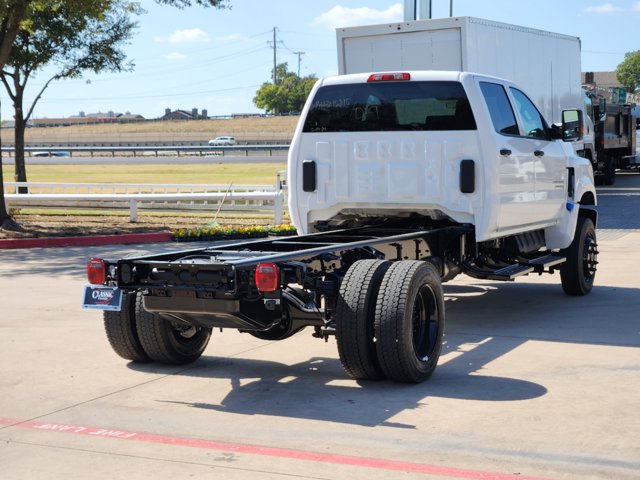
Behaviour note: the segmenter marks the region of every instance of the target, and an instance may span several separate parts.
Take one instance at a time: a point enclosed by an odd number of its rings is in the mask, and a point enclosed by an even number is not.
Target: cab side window
[[[521,118],[525,135],[531,137],[544,139],[548,139],[546,122],[535,106],[527,96],[521,91],[515,88],[510,87],[511,92],[515,102],[515,106]]]
[[[497,132],[506,135],[518,135],[520,134],[514,113],[506,93],[502,85],[488,82],[480,82],[480,87],[488,107],[493,125]]]

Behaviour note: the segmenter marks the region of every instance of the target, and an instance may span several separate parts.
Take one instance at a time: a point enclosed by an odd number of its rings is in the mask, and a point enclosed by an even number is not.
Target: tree
[[[0,0],[0,68],[2,68],[8,59],[14,40],[20,30],[20,26],[24,18],[29,0],[16,1],[4,0]]]
[[[141,11],[136,3],[123,0],[0,0],[0,71],[4,71],[7,64],[11,59],[14,72],[19,72],[20,77],[9,75],[16,93],[34,70],[27,75],[20,74],[21,65],[13,62],[13,50],[20,43],[32,36],[45,35],[47,31],[52,34],[55,30],[37,20],[46,12],[67,11],[77,20],[81,19],[96,26],[102,33],[102,38],[105,42],[94,44],[101,51],[100,55],[90,55],[81,60],[77,55],[83,48],[72,48],[74,54],[67,57],[56,55],[50,57],[59,60],[64,58],[63,65],[67,66],[59,73],[64,76],[54,76],[45,86],[55,79],[79,76],[85,70],[103,71],[125,69],[125,55],[115,47],[109,55],[109,46],[105,43],[108,38],[118,38],[119,34],[123,41],[128,38],[124,27],[131,25],[130,15]],[[158,4],[184,8],[194,5],[217,8],[229,8],[228,0],[155,0]],[[4,201],[4,190],[2,170],[2,159],[0,155],[0,228],[18,228],[10,216]],[[67,29],[66,32],[71,34],[71,38],[64,38],[63,32],[58,32],[57,39],[62,45],[77,37],[77,32]],[[126,25],[115,25],[112,20],[119,15]],[[45,58],[46,53],[36,50],[31,52],[35,58],[41,59],[40,54]],[[115,5],[128,5],[124,12],[114,9]],[[111,22],[111,31],[102,24]],[[87,43],[92,39],[85,39],[85,53],[87,53]],[[74,58],[76,62],[75,67],[71,68]],[[27,37],[17,40],[22,34]],[[101,55],[102,61],[95,61]],[[89,53],[96,53],[90,49]]]
[[[124,61],[126,57],[121,48],[130,37],[136,24],[131,19],[131,15],[140,13],[137,4],[122,0],[113,0],[108,2],[108,9],[102,12],[91,5],[87,9],[76,6],[59,5],[49,6],[34,11],[31,17],[33,32],[22,30],[17,36],[9,58],[0,77],[14,105],[15,133],[15,181],[20,182],[27,182],[24,154],[24,138],[26,126],[38,101],[51,82],[55,80],[80,77],[84,71],[92,71],[98,73],[106,71],[115,72],[132,69],[131,64]],[[34,72],[51,63],[58,65],[58,71],[46,82],[35,98],[30,107],[25,108],[23,103],[25,87]],[[25,188],[20,193],[27,193]]]
[[[31,1],[29,0],[0,0],[0,72],[3,68],[9,57],[15,39],[19,31],[27,13],[27,9]],[[15,228],[16,226],[9,216],[4,199],[4,182],[2,166],[2,157],[0,153],[0,228]]]
[[[633,93],[636,89],[640,87],[640,50],[625,53],[625,59],[616,67],[616,76],[619,82],[626,88],[628,92]]]
[[[275,84],[267,82],[263,84],[257,92],[254,98],[254,103],[257,107],[273,113],[283,113],[300,112],[311,90],[317,79],[314,75],[300,78],[297,74],[288,71],[288,67],[287,62],[276,66]]]

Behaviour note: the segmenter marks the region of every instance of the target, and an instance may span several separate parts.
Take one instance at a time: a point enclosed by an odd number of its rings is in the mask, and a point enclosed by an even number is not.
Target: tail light
[[[106,266],[104,260],[99,258],[91,258],[87,263],[87,274],[88,280],[90,284],[99,285],[104,284],[106,280]]]
[[[395,73],[381,73],[371,74],[368,78],[367,82],[375,82],[396,81],[407,81],[411,80],[411,75],[408,73],[402,73],[399,72]]]
[[[259,263],[255,272],[255,282],[257,287],[260,292],[273,292],[279,289],[279,271],[277,265],[273,263]]]

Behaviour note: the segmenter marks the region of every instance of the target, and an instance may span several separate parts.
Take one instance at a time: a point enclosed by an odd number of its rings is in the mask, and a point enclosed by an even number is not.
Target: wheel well
[[[597,220],[598,214],[596,210],[592,208],[588,207],[581,207],[579,211],[579,216],[582,217],[586,217],[591,219],[595,227],[596,225],[597,227]]]
[[[595,205],[595,197],[592,192],[585,192],[585,193],[580,200],[579,204],[584,206],[585,205]]]

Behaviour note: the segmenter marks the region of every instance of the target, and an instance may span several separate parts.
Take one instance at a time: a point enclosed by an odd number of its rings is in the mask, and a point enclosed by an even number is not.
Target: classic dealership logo
[[[92,298],[97,301],[101,303],[108,303],[113,299],[114,295],[114,291],[112,290],[94,290],[92,293]]]

